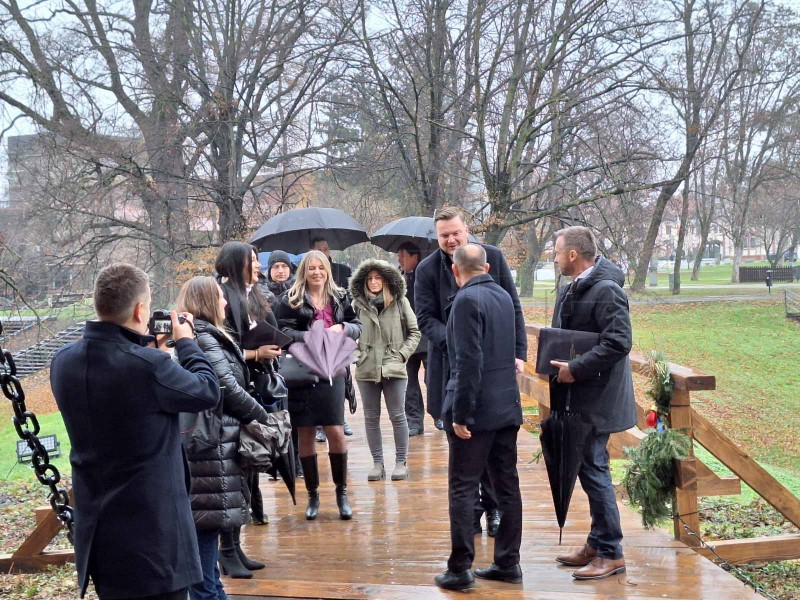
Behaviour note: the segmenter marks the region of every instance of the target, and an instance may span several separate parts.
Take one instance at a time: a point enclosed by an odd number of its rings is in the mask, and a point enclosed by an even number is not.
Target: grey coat
[[[400,271],[385,261],[370,259],[362,262],[350,279],[350,293],[353,299],[353,306],[362,324],[362,332],[358,342],[359,356],[356,365],[355,380],[379,382],[383,379],[407,379],[406,364],[409,358],[415,351],[419,342],[420,334],[416,318],[408,300],[405,296],[405,281]],[[379,271],[395,300],[379,312],[376,306],[370,302],[366,295],[365,286],[368,274],[373,270]]]
[[[571,384],[551,383],[551,404],[553,408],[563,408],[569,403],[570,410],[583,414],[594,426],[597,433],[602,434],[623,431],[636,424],[635,401],[629,356],[632,346],[632,331],[627,297],[623,290],[624,278],[622,271],[605,258],[599,257],[588,277],[580,280],[574,293],[569,294],[569,285],[560,289],[554,311],[552,327],[600,333],[600,345],[569,362],[569,367],[576,381]]]

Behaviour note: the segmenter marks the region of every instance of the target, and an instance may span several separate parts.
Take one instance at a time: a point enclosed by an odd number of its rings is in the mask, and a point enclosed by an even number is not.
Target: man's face
[[[412,273],[415,269],[419,261],[419,255],[410,253],[404,249],[400,249],[397,254],[398,262],[401,269],[404,273]]]
[[[312,249],[317,250],[323,253],[323,254],[330,259],[329,243],[325,240],[321,240],[323,241],[318,241],[314,244]]]
[[[439,246],[444,252],[451,256],[459,246],[465,245],[468,241],[468,230],[466,225],[459,216],[449,220],[441,220],[436,222],[436,230]]]
[[[558,237],[555,243],[553,260],[558,267],[561,273],[567,276],[573,276],[579,274],[574,272],[576,269],[576,262],[577,254],[574,249],[566,249],[565,246],[563,237]]]
[[[288,280],[290,276],[291,272],[290,266],[285,263],[281,262],[275,262],[270,268],[270,276],[272,280],[276,282],[282,283]]]

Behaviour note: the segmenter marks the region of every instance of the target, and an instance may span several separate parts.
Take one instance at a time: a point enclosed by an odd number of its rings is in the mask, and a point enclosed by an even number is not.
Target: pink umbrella
[[[296,342],[288,348],[288,352],[300,361],[312,372],[322,379],[328,379],[331,386],[333,378],[344,375],[346,367],[353,362],[353,353],[357,346],[356,341],[342,332],[333,332],[324,328],[324,323],[320,320],[313,323],[311,327],[304,335],[304,342]]]

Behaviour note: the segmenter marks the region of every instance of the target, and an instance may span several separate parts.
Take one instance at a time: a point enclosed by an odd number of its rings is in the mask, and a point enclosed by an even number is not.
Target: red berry
[[[654,428],[657,424],[658,416],[657,412],[650,410],[646,415],[646,422],[648,427]]]

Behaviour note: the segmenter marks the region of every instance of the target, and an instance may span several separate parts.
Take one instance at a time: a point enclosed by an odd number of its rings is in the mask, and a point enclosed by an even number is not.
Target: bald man
[[[490,567],[473,571],[476,577],[514,584],[522,583],[519,555],[522,529],[522,508],[517,467],[517,436],[522,420],[520,397],[516,379],[515,360],[516,337],[514,304],[509,294],[488,275],[489,267],[484,248],[476,243],[459,246],[454,252],[452,269],[458,288],[447,323],[446,338],[450,375],[445,390],[442,415],[449,445],[448,489],[450,514],[451,548],[447,571],[435,578],[435,584],[446,589],[463,590],[474,586],[472,563],[475,555],[472,518],[475,490],[483,472],[487,470],[497,496],[498,507],[503,516],[495,537],[494,562]]]

